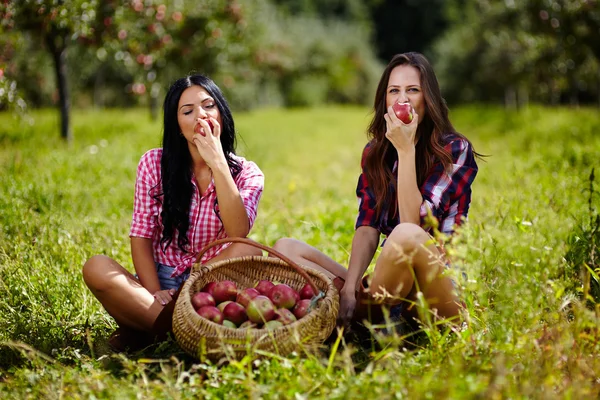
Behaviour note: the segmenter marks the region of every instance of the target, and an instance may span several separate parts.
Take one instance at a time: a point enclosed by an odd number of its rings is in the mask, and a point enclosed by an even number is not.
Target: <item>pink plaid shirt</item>
[[[164,228],[160,216],[162,209],[162,195],[155,199],[156,194],[162,192],[161,181],[161,163],[162,149],[158,148],[147,151],[141,158],[137,170],[133,216],[129,236],[152,239],[155,262],[174,267],[173,277],[180,275],[193,265],[200,250],[209,243],[227,236],[222,224],[214,210],[214,206],[217,195],[213,181],[209,185],[205,193],[200,194],[194,178],[192,182],[194,189],[189,212],[190,224],[187,234],[189,241],[188,253],[184,252],[177,246],[178,236],[176,232],[165,252],[161,250],[160,242]],[[255,163],[238,156],[232,156],[241,163],[242,169],[234,180],[239,191],[248,215],[251,228],[256,218],[258,205],[264,186],[264,175]],[[205,262],[218,254],[230,244],[225,244],[209,249],[203,256],[200,262]]]

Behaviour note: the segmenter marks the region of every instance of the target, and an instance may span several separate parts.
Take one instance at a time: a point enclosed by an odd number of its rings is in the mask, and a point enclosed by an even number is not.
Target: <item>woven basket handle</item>
[[[203,255],[211,248],[220,244],[237,242],[246,244],[266,251],[276,256],[294,268],[307,282],[312,288],[314,293],[318,294],[321,292],[306,272],[296,263],[287,257],[275,250],[267,246],[247,238],[237,237],[231,237],[227,238],[219,239],[210,243],[200,250],[195,263],[199,263]]]

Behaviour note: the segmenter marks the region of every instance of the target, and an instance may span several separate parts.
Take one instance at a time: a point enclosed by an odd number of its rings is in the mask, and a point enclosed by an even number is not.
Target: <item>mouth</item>
[[[205,136],[205,133],[203,128],[201,124],[199,123],[197,123],[194,128],[194,132],[202,135]],[[204,120],[208,125],[211,132],[214,130],[214,126],[211,120]]]

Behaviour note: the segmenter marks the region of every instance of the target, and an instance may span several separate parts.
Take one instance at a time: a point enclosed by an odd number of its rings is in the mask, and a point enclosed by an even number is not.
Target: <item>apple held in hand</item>
[[[397,102],[392,105],[393,109],[398,119],[399,119],[405,124],[409,124],[413,119],[413,111],[412,106],[408,103],[397,103]]]
[[[194,308],[196,310],[204,306],[213,306],[217,305],[213,297],[210,293],[204,292],[199,292],[195,294],[194,295],[191,300],[192,305]]]
[[[206,135],[206,133],[203,128],[201,124],[198,122],[195,128],[195,133],[201,134],[201,135],[205,137]],[[211,134],[214,130],[214,126],[211,120],[207,119],[203,120],[208,124]]]

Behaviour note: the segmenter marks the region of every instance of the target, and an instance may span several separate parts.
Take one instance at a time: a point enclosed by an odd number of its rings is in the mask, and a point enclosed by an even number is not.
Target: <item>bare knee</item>
[[[389,236],[386,242],[386,245],[391,244],[395,247],[398,246],[402,248],[405,252],[409,251],[413,251],[417,248],[427,244],[432,238],[425,230],[416,224],[408,223],[402,223],[397,225]]]
[[[111,268],[111,264],[115,262],[108,257],[103,255],[96,255],[87,260],[82,269],[82,273],[84,281],[89,288],[93,291],[101,291],[107,289],[108,278],[108,273]]]
[[[289,257],[293,257],[299,255],[301,256],[303,252],[302,248],[306,245],[302,242],[292,238],[281,238],[274,244],[273,249]]]

